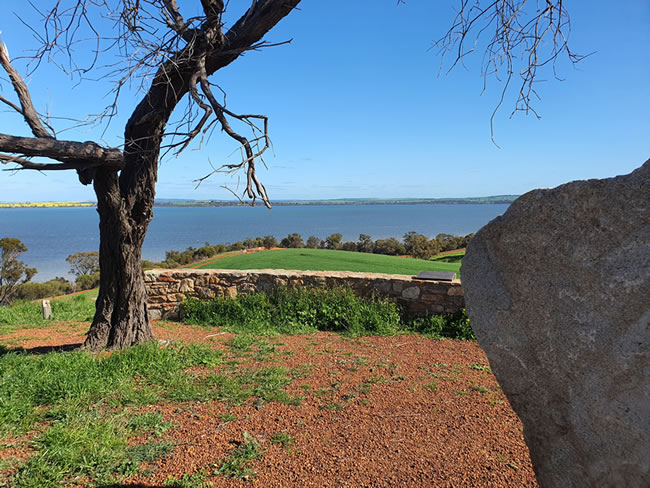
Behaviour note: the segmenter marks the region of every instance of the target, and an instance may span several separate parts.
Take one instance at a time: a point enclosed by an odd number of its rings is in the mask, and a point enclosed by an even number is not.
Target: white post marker
[[[42,303],[42,309],[43,319],[47,320],[51,318],[52,313],[50,301],[48,300],[43,300]]]

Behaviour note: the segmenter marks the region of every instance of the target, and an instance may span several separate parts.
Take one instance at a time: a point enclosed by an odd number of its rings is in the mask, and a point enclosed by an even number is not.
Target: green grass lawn
[[[348,271],[414,275],[422,271],[438,271],[459,273],[460,262],[451,262],[429,261],[418,259],[345,251],[300,248],[302,249],[285,249],[255,252],[251,254],[240,254],[222,257],[201,265],[199,269],[274,269],[297,270],[330,271]]]

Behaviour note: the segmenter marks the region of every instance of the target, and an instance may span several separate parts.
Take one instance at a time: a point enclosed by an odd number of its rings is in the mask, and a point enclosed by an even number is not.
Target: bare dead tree
[[[300,0],[253,0],[235,23],[226,29],[223,19],[228,0],[194,0],[194,5],[184,2],[183,7],[199,9],[200,14],[192,17],[183,16],[176,0],[48,0],[50,7],[39,11],[43,20],[43,30],[30,26],[41,44],[27,65],[30,74],[46,59],[81,81],[99,72],[104,79],[113,80],[113,101],[84,123],[110,122],[117,112],[117,99],[127,86],[139,86],[144,94],[126,124],[123,143],[118,149],[93,142],[79,142],[59,139],[49,120],[36,111],[27,86],[14,66],[5,45],[0,44],[0,62],[16,95],[17,103],[0,95],[0,102],[23,117],[34,137],[20,137],[0,133],[0,161],[15,170],[76,170],[81,183],[94,186],[100,218],[100,290],[96,305],[96,313],[84,345],[89,350],[126,347],[152,338],[145,302],[145,292],[140,261],[142,245],[152,214],[159,159],[167,153],[178,153],[197,140],[202,141],[217,126],[241,147],[241,160],[218,167],[212,172],[246,170],[245,196],[254,202],[258,198],[271,207],[267,193],[255,171],[270,143],[266,116],[235,113],[226,107],[225,96],[217,96],[209,77],[247,52],[275,45],[262,40],[268,31],[300,4]],[[480,1],[461,0],[460,10],[450,30],[436,44],[445,52],[455,52],[452,70],[474,49],[469,40],[478,42],[486,31],[492,33],[483,54],[483,75],[486,82],[489,76],[503,77],[506,83],[496,111],[501,105],[521,59],[521,85],[514,111],[530,111],[539,69],[555,63],[563,53],[574,63],[583,58],[568,50],[569,18],[561,0],[496,0],[486,5]],[[74,47],[81,42],[93,42],[91,58],[77,62]],[[170,123],[170,116],[179,105],[186,107],[179,120]],[[247,138],[235,129],[241,125],[252,134]]]
[[[28,67],[33,71],[45,59],[65,59],[58,67],[82,80],[99,69],[114,80],[113,102],[88,122],[108,120],[116,114],[118,97],[127,84],[139,83],[144,95],[126,123],[123,145],[119,148],[105,147],[94,142],[78,142],[58,139],[54,130],[35,109],[27,86],[13,65],[7,47],[0,43],[0,64],[8,76],[18,102],[0,96],[0,101],[23,117],[34,137],[20,137],[0,133],[0,162],[11,165],[13,170],[76,170],[82,184],[92,184],[97,197],[97,207],[100,218],[100,286],[95,315],[84,345],[89,350],[122,348],[151,339],[153,335],[148,319],[141,262],[141,249],[152,214],[159,159],[162,151],[182,151],[199,136],[203,139],[216,124],[229,137],[241,145],[242,157],[238,163],[225,165],[216,170],[234,171],[244,168],[246,172],[246,195],[254,203],[258,197],[270,208],[268,193],[256,174],[256,165],[270,145],[267,116],[234,114],[213,92],[210,76],[248,51],[273,46],[262,39],[266,33],[299,4],[300,0],[253,0],[237,21],[226,30],[222,18],[228,3],[221,0],[200,0],[201,14],[189,19],[182,15],[176,0],[52,0],[48,9],[40,12],[44,23],[43,32],[33,29],[41,42]],[[72,47],[83,39],[95,43],[94,56],[84,65],[76,63]],[[189,102],[184,116],[166,132],[173,111],[184,100]],[[252,137],[246,137],[233,128],[233,120],[251,129]],[[34,157],[48,161],[33,161]]]
[[[461,0],[457,14],[451,26],[444,36],[434,43],[442,52],[442,66],[450,55],[452,59],[448,72],[452,70],[477,50],[482,56],[481,72],[485,90],[490,76],[504,84],[499,99],[490,119],[491,134],[494,142],[493,122],[496,114],[503,104],[511,85],[518,79],[518,90],[511,117],[518,112],[531,113],[540,118],[533,106],[534,99],[539,98],[535,85],[540,81],[540,71],[547,66],[555,78],[560,80],[556,68],[559,61],[564,58],[574,65],[586,57],[575,53],[568,47],[571,27],[569,14],[562,0]]]

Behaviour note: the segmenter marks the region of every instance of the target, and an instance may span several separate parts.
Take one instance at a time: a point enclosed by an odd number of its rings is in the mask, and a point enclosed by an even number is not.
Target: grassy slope
[[[438,263],[454,263],[458,265],[459,269],[462,261],[462,260],[465,255],[465,250],[459,250],[457,251],[453,251],[442,254],[431,258],[431,261]]]
[[[0,335],[11,333],[18,329],[47,327],[54,321],[71,321],[88,322],[92,321],[95,311],[95,301],[97,297],[97,290],[90,290],[79,294],[59,298],[51,301],[52,311],[52,320],[43,320],[42,315],[42,306],[40,300],[30,301],[18,301],[9,307],[0,307]]]
[[[280,249],[282,250],[262,251],[250,254],[240,254],[218,258],[200,266],[201,269],[275,269],[298,270],[331,271],[351,271],[414,275],[421,271],[433,271],[458,272],[461,263],[449,263],[354,252],[314,249]]]

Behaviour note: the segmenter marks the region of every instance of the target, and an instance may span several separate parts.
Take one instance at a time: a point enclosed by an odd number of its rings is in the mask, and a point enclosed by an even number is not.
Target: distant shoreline
[[[456,198],[416,199],[348,199],[276,201],[271,203],[275,206],[340,206],[345,205],[349,206],[374,205],[424,205],[491,204],[511,204],[519,195],[498,195],[500,196]],[[187,208],[210,207],[229,207],[250,206],[247,204],[234,201],[178,200],[166,200],[155,201],[154,207],[172,207]],[[28,202],[0,203],[0,209],[5,208],[90,208],[97,206],[95,201],[74,201],[72,202]]]
[[[85,202],[27,202],[5,203],[0,203],[0,208],[71,208],[94,207],[96,206],[96,202],[89,202],[83,201]]]

